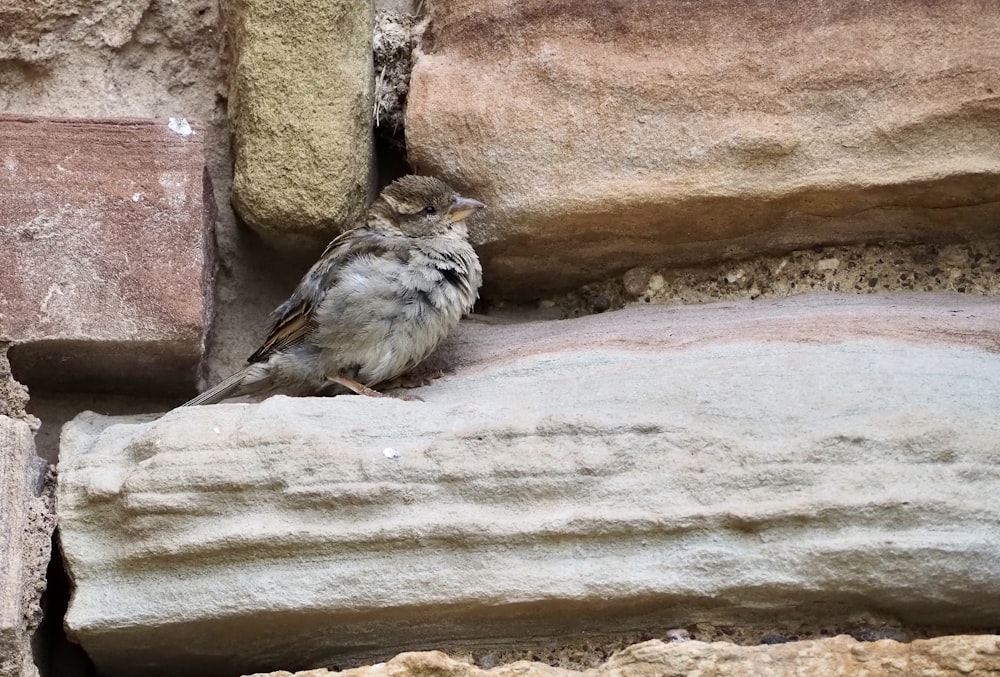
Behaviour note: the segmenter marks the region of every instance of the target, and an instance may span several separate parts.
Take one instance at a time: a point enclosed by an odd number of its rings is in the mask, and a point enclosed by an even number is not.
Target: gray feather
[[[182,407],[211,404],[217,403],[231,396],[241,385],[247,373],[248,367],[232,375],[210,389],[205,391],[182,405]]]

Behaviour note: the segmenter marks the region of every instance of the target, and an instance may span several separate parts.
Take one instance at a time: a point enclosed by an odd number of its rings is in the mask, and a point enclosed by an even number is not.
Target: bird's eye
[[[423,209],[423,213],[428,214],[426,215],[431,215],[435,214],[437,210],[436,209],[433,205],[428,205]]]

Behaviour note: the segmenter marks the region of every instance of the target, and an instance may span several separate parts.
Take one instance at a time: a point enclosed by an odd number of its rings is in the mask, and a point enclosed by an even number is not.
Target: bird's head
[[[368,223],[368,227],[379,232],[401,233],[413,237],[437,236],[467,238],[465,219],[486,206],[479,201],[461,196],[447,184],[434,177],[407,175],[396,180],[384,188],[371,207]]]

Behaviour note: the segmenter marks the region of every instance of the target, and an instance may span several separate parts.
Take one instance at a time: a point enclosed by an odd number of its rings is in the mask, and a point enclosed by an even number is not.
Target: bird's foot
[[[350,390],[356,394],[372,397],[384,397],[383,394],[355,380],[345,376],[339,374],[327,377],[328,381],[338,384]]]
[[[389,390],[400,388],[409,389],[421,387],[432,384],[431,382],[444,376],[444,371],[439,369],[433,371],[411,372],[394,378],[380,384],[384,389]]]
[[[361,395],[380,398],[385,397],[391,397],[405,401],[423,401],[420,397],[401,395],[387,395],[348,377],[339,374],[334,376],[328,376],[327,379],[331,382],[335,383],[347,388],[356,394]]]

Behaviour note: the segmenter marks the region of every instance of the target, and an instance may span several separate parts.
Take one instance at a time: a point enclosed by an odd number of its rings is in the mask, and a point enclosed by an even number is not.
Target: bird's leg
[[[386,397],[391,397],[405,401],[423,401],[420,397],[401,395],[392,396],[379,392],[355,380],[341,374],[332,376],[328,376],[327,380],[347,388],[356,394],[379,398]]]
[[[327,380],[347,388],[356,394],[372,397],[384,397],[383,394],[367,386],[362,384],[355,380],[341,374],[337,374],[332,376],[327,376]]]
[[[429,385],[435,380],[441,378],[445,375],[444,371],[440,369],[432,371],[421,370],[418,366],[418,369],[380,384],[385,390],[390,390],[398,388],[411,389]]]

